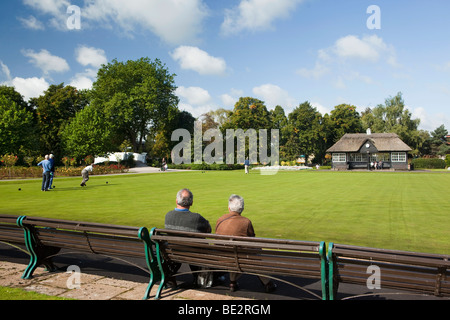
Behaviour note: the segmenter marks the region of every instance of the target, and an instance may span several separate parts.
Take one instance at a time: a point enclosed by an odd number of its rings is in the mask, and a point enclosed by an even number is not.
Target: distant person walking
[[[82,173],[82,177],[83,179],[81,184],[79,185],[83,187],[86,186],[86,183],[89,179],[89,173],[93,172],[93,169],[94,165],[89,165],[83,169],[81,173]]]
[[[49,156],[47,155],[45,155],[44,160],[38,163],[38,166],[41,166],[43,169],[43,177],[41,191],[49,191],[50,176],[51,172],[52,165],[50,161],[49,160]]]
[[[247,160],[246,158],[244,162],[245,170],[245,174],[248,174],[249,173],[249,169],[250,163],[248,157]]]

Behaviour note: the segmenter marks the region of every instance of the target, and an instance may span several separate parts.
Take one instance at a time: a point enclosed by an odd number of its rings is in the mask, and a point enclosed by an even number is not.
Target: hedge
[[[244,165],[236,164],[211,164],[211,165],[204,163],[200,164],[182,164],[178,165],[174,164],[170,164],[168,165],[169,169],[179,169],[196,170],[200,170],[204,171],[209,170],[237,170],[244,169]]]
[[[413,163],[415,169],[445,169],[446,167],[446,161],[442,159],[432,158],[419,158],[417,159],[413,159],[412,161],[412,165]]]

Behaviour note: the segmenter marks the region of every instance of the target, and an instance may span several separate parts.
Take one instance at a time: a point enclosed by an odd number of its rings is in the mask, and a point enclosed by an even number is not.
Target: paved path
[[[26,266],[22,264],[4,261],[0,261],[0,286],[23,289],[27,291],[31,291],[47,295],[80,300],[142,300],[148,283],[123,280],[119,280],[100,275],[81,273],[79,288],[70,288],[74,283],[75,278],[73,273],[58,272],[54,273],[49,273],[42,268],[38,268],[35,273],[33,279],[29,280],[22,280],[21,276]],[[246,300],[245,298],[235,297],[226,295],[187,289],[178,289],[176,290],[164,290],[162,296],[162,300]],[[151,297],[155,296],[157,285],[152,290]]]

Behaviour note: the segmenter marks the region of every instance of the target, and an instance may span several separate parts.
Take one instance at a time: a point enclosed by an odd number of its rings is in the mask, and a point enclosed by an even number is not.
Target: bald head
[[[177,205],[184,208],[189,208],[193,203],[193,196],[192,192],[188,189],[182,189],[177,193],[176,202]]]

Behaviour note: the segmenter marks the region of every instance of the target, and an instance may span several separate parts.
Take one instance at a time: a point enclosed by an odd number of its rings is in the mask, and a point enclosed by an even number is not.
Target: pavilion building
[[[371,133],[370,128],[366,134],[361,133],[355,134],[345,134],[337,143],[326,151],[332,154],[332,170],[372,169],[389,170],[408,170],[408,152],[413,150],[399,138],[397,134],[391,133]]]

